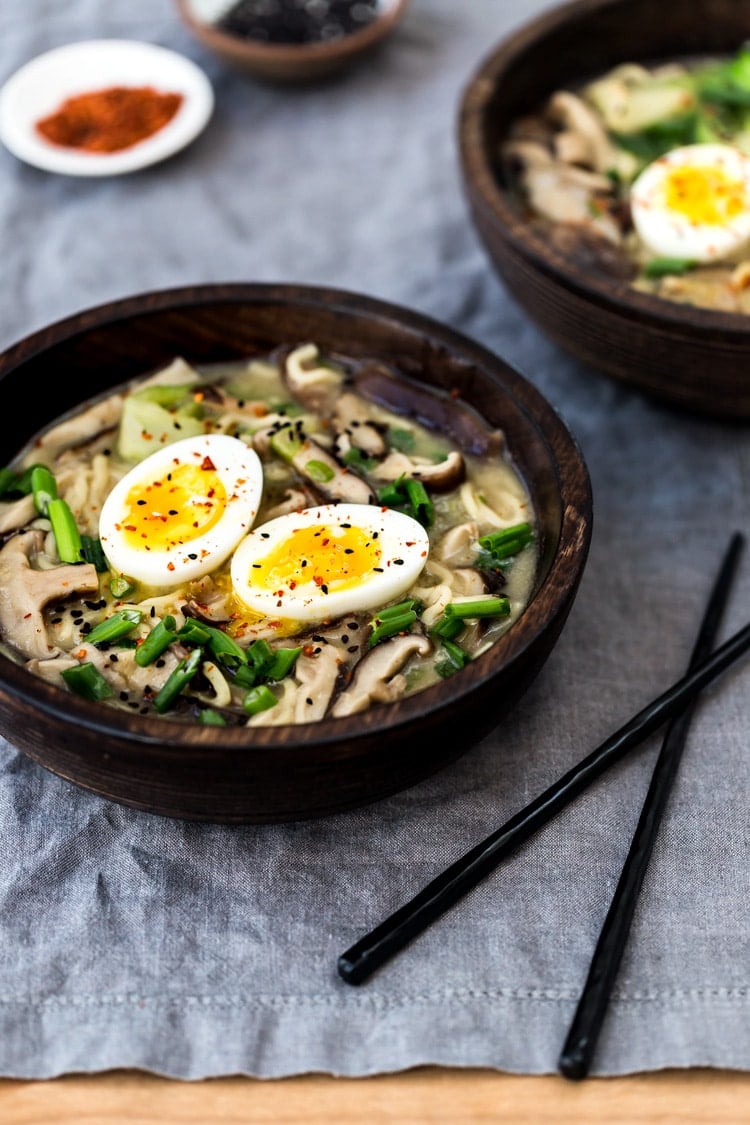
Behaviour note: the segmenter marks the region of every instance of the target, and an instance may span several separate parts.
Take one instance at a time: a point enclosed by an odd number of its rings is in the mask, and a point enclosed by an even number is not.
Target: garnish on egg
[[[231,573],[235,596],[257,613],[305,622],[325,621],[346,613],[381,606],[399,597],[413,585],[427,561],[429,546],[428,533],[414,518],[388,508],[373,505],[327,504],[280,516],[251,530],[232,557]]]

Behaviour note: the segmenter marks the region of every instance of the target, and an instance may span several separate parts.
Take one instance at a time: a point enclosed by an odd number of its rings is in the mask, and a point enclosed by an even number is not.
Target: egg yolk
[[[220,520],[226,508],[227,496],[225,488],[209,458],[205,458],[202,464],[177,464],[159,478],[138,483],[128,492],[125,512],[118,529],[128,544],[142,549],[163,551],[187,543],[208,531]]]
[[[665,203],[669,210],[682,215],[692,223],[718,226],[726,223],[747,209],[748,205],[744,183],[730,176],[722,168],[707,166],[685,166],[668,171],[665,182]]]
[[[313,583],[325,591],[330,588],[347,589],[357,585],[377,571],[382,555],[377,539],[377,533],[349,525],[337,526],[314,525],[297,529],[269,551],[268,555],[252,564],[249,586],[261,586],[269,590],[285,587],[290,590]]]

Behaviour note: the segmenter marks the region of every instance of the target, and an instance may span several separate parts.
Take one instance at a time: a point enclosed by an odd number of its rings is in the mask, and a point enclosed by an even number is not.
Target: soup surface
[[[500,152],[501,176],[531,224],[542,230],[562,254],[588,273],[622,280],[639,290],[673,301],[730,312],[750,313],[750,48],[729,59],[688,60],[647,67],[634,62],[620,65],[576,90],[557,89],[539,111],[515,122]]]
[[[314,343],[302,343],[239,363],[197,368],[179,356],[165,368],[85,404],[41,433],[0,476],[0,638],[4,653],[50,683],[110,706],[177,721],[225,725],[291,724],[348,715],[413,693],[455,673],[490,647],[524,610],[533,589],[537,558],[535,519],[526,488],[506,449],[503,436],[460,399],[419,385],[378,362],[323,354]]]

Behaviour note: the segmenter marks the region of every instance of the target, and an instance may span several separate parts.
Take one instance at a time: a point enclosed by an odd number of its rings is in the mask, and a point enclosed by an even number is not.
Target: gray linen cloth
[[[463,84],[493,42],[550,4],[504,0],[416,0],[387,48],[338,81],[302,88],[270,87],[226,69],[189,38],[168,0],[29,0],[0,6],[1,80],[41,51],[78,39],[126,36],[172,47],[202,64],[214,84],[217,108],[208,129],[191,147],[162,165],[118,179],[90,181],[51,176],[0,152],[0,217],[3,252],[0,348],[63,315],[138,291],[209,281],[286,281],[336,285],[410,306],[448,323],[504,356],[546,394],[578,437],[591,470],[597,522],[587,571],[561,640],[528,694],[501,727],[440,775],[363,810],[298,825],[227,827],[170,821],[98,799],[36,766],[5,743],[0,748],[0,1074],[30,1079],[129,1066],[187,1079],[238,1073],[268,1077],[316,1071],[357,1076],[429,1064],[552,1073],[635,825],[658,748],[657,738],[619,764],[370,981],[355,989],[336,976],[336,957],[474,843],[482,839],[684,672],[710,585],[732,530],[749,528],[750,450],[748,428],[679,416],[579,365],[541,336],[497,280],[471,227],[460,186],[455,138],[456,109]],[[747,1068],[750,1063],[748,900],[748,670],[739,664],[704,694],[645,884],[593,1068],[599,1075],[701,1065]],[[746,559],[725,622],[724,636],[743,625],[750,607],[750,559]]]

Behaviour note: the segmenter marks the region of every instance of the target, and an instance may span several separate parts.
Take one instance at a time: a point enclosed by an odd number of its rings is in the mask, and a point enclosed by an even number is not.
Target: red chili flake
[[[203,460],[200,466],[201,470],[211,471],[215,471],[215,466],[209,455],[206,455]]]
[[[320,576],[315,576],[314,575],[313,580],[316,585],[320,587],[324,584],[324,579]]]
[[[171,560],[167,565],[167,569],[170,571],[174,571],[175,569],[174,563]]]
[[[124,525],[124,529],[127,531],[131,532],[135,532],[137,529],[135,525],[129,524],[128,525]],[[118,531],[119,529],[119,525],[117,525],[118,527]]]

